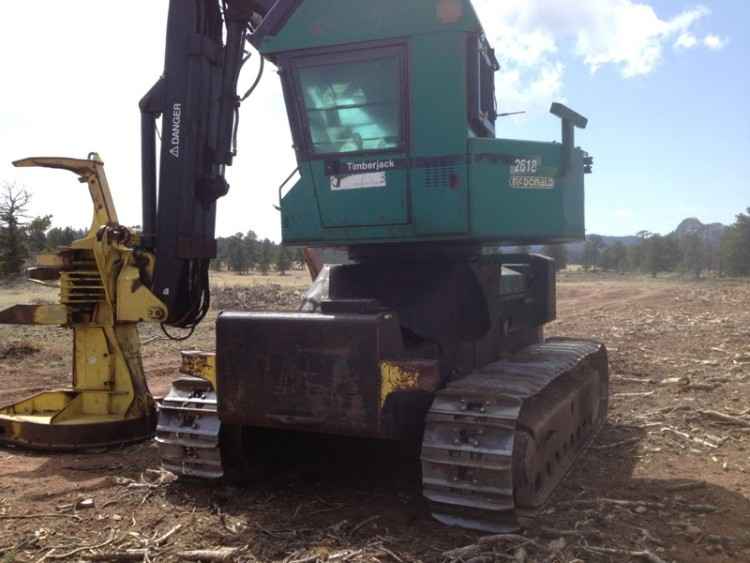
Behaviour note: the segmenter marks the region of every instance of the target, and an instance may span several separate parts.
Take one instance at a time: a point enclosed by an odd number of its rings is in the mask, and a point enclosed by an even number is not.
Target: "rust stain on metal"
[[[46,451],[75,451],[83,449],[116,446],[144,441],[152,437],[156,426],[156,413],[151,408],[144,416],[112,422],[101,422],[78,424],[51,424],[14,420],[7,417],[0,418],[0,442],[25,448]]]
[[[68,317],[67,308],[57,305],[16,305],[0,312],[0,324],[35,325],[65,325],[68,321]]]
[[[32,281],[38,281],[45,282],[56,281],[60,279],[60,269],[54,268],[36,266],[38,267],[27,268],[27,278]]]
[[[197,351],[183,351],[180,372],[184,374],[200,378],[209,381],[215,390],[217,388],[216,383],[216,354]]]
[[[380,388],[380,408],[383,408],[389,395],[397,391],[407,391],[414,390],[433,391],[438,387],[440,379],[437,363],[433,361],[423,360],[408,360],[406,361],[381,361],[380,366],[381,383]]]
[[[134,278],[131,283],[131,292],[134,293],[138,291],[142,286],[143,288],[143,284],[139,278]]]
[[[294,354],[270,355],[265,360],[266,369],[263,378],[269,386],[267,418],[284,424],[318,426],[323,425],[354,429],[365,429],[368,424],[365,393],[359,378],[353,373],[348,349],[313,349],[300,349]]]
[[[34,315],[36,306],[29,306],[17,305],[0,312],[0,323],[5,324],[34,324]]]
[[[437,6],[437,14],[440,21],[445,24],[450,24],[458,22],[463,16],[463,6],[459,0],[440,0]]]

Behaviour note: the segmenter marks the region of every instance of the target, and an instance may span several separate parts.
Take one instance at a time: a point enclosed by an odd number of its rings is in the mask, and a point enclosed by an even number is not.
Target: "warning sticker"
[[[330,181],[331,191],[355,190],[360,189],[381,188],[387,186],[386,175],[386,171],[342,176],[331,176]]]

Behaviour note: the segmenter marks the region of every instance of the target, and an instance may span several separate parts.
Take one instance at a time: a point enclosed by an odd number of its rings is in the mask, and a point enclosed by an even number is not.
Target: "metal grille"
[[[61,273],[61,302],[66,305],[77,306],[94,305],[105,300],[105,293],[102,280],[92,252],[74,252],[70,254],[72,268]]]
[[[450,187],[451,183],[451,178],[457,178],[457,171],[454,165],[444,165],[442,166],[432,166],[425,169],[425,188],[435,188]]]

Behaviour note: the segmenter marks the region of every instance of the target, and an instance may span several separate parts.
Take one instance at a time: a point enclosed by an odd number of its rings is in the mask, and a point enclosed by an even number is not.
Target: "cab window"
[[[403,146],[402,68],[401,57],[396,55],[353,60],[342,59],[316,64],[303,64],[298,67],[298,80],[301,96],[303,118],[309,152],[317,154],[336,154],[393,150]]]
[[[495,137],[495,125],[498,114],[495,90],[495,73],[500,69],[495,53],[483,35],[475,35],[470,37],[468,51],[468,88],[469,120],[471,128],[478,137]]]

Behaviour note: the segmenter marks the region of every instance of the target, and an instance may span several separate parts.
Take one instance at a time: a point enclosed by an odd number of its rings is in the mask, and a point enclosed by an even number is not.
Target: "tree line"
[[[27,212],[32,197],[27,190],[19,188],[13,184],[4,184],[0,193],[0,276],[7,277],[16,275],[21,273],[30,257],[37,254],[54,250],[59,247],[69,245],[74,241],[85,236],[85,230],[68,227],[52,227],[52,215],[29,217]]]
[[[645,273],[655,276],[664,272],[684,272],[700,277],[706,270],[729,276],[750,276],[750,207],[746,213],[737,214],[735,223],[724,230],[720,240],[706,236],[706,232],[674,233],[665,236],[644,231],[637,233],[638,244],[626,245],[620,241],[607,245],[602,236],[592,235],[587,238],[580,262],[585,270],[599,269],[603,271]],[[30,256],[55,250],[85,236],[85,230],[68,227],[52,227],[52,215],[29,217],[27,212],[31,199],[29,192],[12,184],[4,184],[0,192],[0,276],[6,277],[21,274]],[[257,271],[265,275],[274,270],[283,275],[291,269],[304,267],[303,249],[284,247],[268,239],[260,240],[253,231],[218,239],[218,254],[211,267],[216,271],[225,270],[240,274]],[[542,253],[555,259],[559,270],[568,266],[568,248],[564,245],[550,245],[539,249]],[[516,252],[528,252],[530,247],[516,247]]]
[[[674,233],[665,236],[645,231],[637,233],[638,243],[627,246],[620,241],[607,245],[602,237],[595,235],[586,238],[581,264],[585,270],[599,269],[605,271],[643,273],[656,277],[659,273],[677,272],[689,274],[697,278],[710,271],[723,276],[750,276],[750,207],[746,213],[739,213],[734,224],[726,228],[720,238],[707,237],[707,231],[682,234]]]
[[[217,271],[226,270],[242,275],[254,270],[266,276],[272,269],[284,276],[291,268],[300,268],[304,266],[303,248],[289,248],[273,242],[269,239],[259,240],[255,232],[251,230],[247,233],[237,233],[230,237],[222,237],[217,240],[218,246],[217,258],[212,262],[212,270]]]
[[[13,184],[4,184],[0,190],[0,276],[9,277],[21,274],[30,258],[43,252],[53,252],[60,247],[69,246],[75,241],[86,236],[86,230],[69,227],[52,227],[52,215],[30,217],[27,212],[32,198],[29,192]],[[214,271],[225,270],[245,275],[254,269],[265,275],[274,270],[283,275],[293,268],[300,268],[305,264],[302,249],[296,248],[286,248],[268,239],[260,240],[252,230],[246,234],[238,233],[232,236],[218,239],[218,257],[211,263]]]

